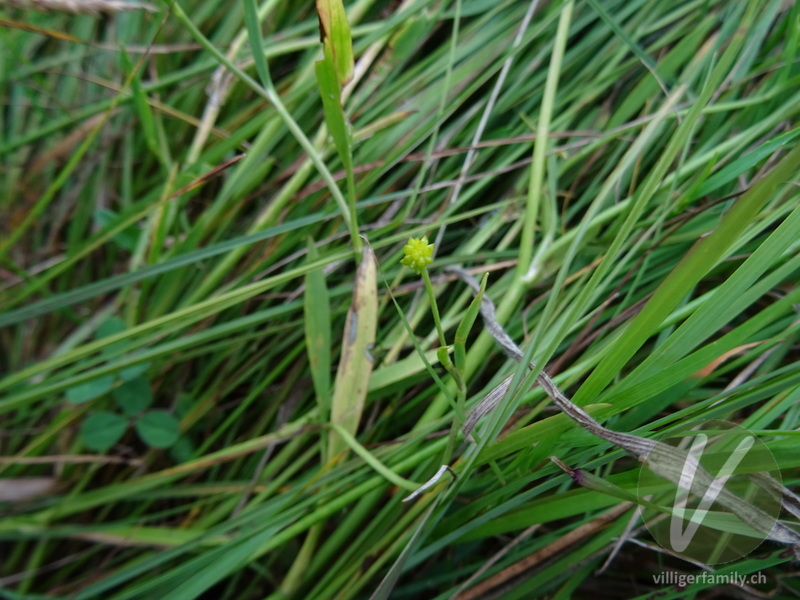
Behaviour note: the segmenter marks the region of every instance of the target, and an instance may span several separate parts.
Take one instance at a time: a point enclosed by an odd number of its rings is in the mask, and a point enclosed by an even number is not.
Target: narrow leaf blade
[[[318,405],[321,412],[321,420],[326,421],[330,410],[331,332],[330,299],[323,272],[321,268],[307,272],[305,279],[304,309],[305,317],[305,331],[306,347],[315,391]],[[318,253],[313,240],[308,241],[308,262],[314,262],[318,260]]]

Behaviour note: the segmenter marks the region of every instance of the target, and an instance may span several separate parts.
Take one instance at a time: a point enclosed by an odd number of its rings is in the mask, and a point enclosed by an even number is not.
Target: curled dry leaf
[[[373,360],[370,351],[375,342],[378,310],[376,265],[373,250],[368,246],[364,246],[362,253],[362,260],[357,272],[351,304],[347,314],[343,336],[341,357],[338,365],[331,407],[331,422],[337,424],[354,437],[357,433],[373,367]],[[329,452],[328,456],[332,458],[348,447],[339,435],[331,435],[329,439]]]

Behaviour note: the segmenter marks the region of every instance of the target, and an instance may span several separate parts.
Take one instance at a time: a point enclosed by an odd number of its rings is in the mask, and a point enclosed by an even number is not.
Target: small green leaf
[[[84,444],[92,450],[101,452],[109,449],[120,440],[128,426],[128,421],[123,417],[119,415],[107,412],[97,412],[89,415],[83,422],[80,429],[80,436]]]
[[[112,389],[115,379],[111,376],[105,376],[83,383],[71,388],[66,391],[66,400],[71,403],[78,404],[92,400],[107,393]]]
[[[142,377],[138,377],[122,384],[115,388],[112,394],[117,405],[127,416],[133,416],[147,409],[152,404],[152,391],[149,382]]]
[[[173,415],[166,411],[160,410],[155,410],[145,414],[136,421],[135,428],[140,438],[148,445],[155,448],[167,448],[175,444],[180,434],[179,424],[177,420]]]

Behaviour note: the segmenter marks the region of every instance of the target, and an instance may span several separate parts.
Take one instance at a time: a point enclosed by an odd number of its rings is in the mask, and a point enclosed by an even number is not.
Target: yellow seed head
[[[409,267],[419,274],[433,261],[433,256],[434,244],[429,244],[426,236],[422,238],[410,238],[403,249],[404,257],[400,263]]]

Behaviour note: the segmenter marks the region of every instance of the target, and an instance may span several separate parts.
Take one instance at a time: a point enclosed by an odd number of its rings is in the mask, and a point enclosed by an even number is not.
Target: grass
[[[627,502],[646,468],[556,411],[524,362],[544,367],[565,394],[609,429],[658,440],[697,420],[726,419],[758,433],[786,486],[797,489],[800,415],[798,149],[800,8],[777,0],[658,2],[653,0],[538,2],[467,0],[345,3],[348,32],[334,16],[324,53],[313,3],[177,1],[138,10],[90,15],[2,6],[0,257],[0,507],[0,597],[15,598],[528,598],[611,597],[704,598],[721,591],[714,581],[699,580],[684,589],[652,578],[665,571],[698,575],[705,567],[663,551]],[[717,573],[764,573],[767,582],[721,588],[722,594],[794,598],[800,592],[787,546],[769,541],[729,564],[709,566]],[[447,266],[489,273],[485,295],[496,303],[498,321],[525,354],[522,364],[507,358],[476,311],[472,292]],[[437,241],[428,281],[399,263],[409,237]],[[465,416],[508,376],[509,390],[466,441],[458,429]],[[343,48],[351,38],[354,64],[350,82]],[[454,360],[440,355],[439,323]],[[86,423],[112,423],[120,432],[92,430]],[[586,476],[571,478],[550,457]],[[431,485],[407,502],[402,500],[427,481]]]

